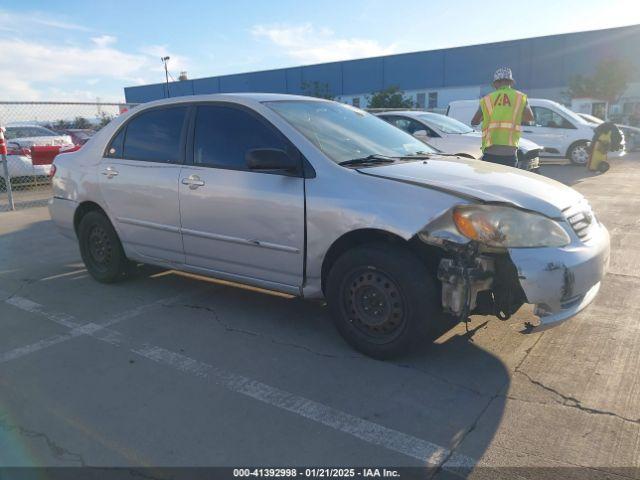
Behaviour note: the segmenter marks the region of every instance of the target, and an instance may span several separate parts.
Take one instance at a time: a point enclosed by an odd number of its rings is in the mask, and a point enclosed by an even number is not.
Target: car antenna
[[[166,97],[168,98],[170,97],[169,84],[169,79],[168,68],[167,64],[171,57],[167,56],[163,56],[165,57],[161,57],[161,61],[163,62],[165,71],[165,76],[166,84],[165,88],[166,92]]]

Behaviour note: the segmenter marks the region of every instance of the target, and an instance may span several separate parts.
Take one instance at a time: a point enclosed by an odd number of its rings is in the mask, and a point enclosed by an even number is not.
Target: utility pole
[[[161,57],[161,61],[163,62],[165,71],[166,89],[166,98],[170,97],[169,92],[169,87],[168,68],[167,63],[170,59],[170,57],[168,56],[163,56],[165,57]]]

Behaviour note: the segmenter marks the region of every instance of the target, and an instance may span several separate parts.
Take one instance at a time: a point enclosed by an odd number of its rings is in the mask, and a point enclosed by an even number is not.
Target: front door
[[[570,122],[557,112],[545,107],[532,107],[534,115],[534,125],[523,125],[522,137],[543,146],[545,155],[560,155],[564,156],[568,147],[570,131],[575,128]]]
[[[210,273],[283,291],[298,293],[303,281],[304,246],[305,236],[304,179],[300,176],[251,171],[247,169],[245,157],[248,150],[259,148],[276,148],[293,152],[294,148],[285,137],[263,118],[251,110],[227,104],[201,104],[196,110],[193,131],[192,147],[188,149],[190,162],[182,168],[180,176],[180,203],[183,241],[187,265]]]
[[[129,120],[112,141],[98,168],[100,188],[109,214],[117,229],[127,253],[143,260],[147,258],[179,263],[185,262],[180,231],[179,193],[178,188],[180,171],[184,157],[187,107],[164,107],[143,112]]]

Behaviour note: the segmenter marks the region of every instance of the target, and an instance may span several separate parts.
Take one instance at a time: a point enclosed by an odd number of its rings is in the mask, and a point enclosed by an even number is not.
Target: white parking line
[[[306,398],[196,360],[178,353],[154,345],[144,345],[131,351],[146,358],[184,372],[219,384],[231,391],[241,394],[270,405],[293,413],[331,428],[353,436],[371,444],[377,445],[422,461],[426,465],[439,466],[451,456],[451,451],[444,447],[404,433],[349,414]],[[455,467],[460,464],[475,465],[475,460],[456,453]]]
[[[0,355],[0,364],[19,358],[82,335],[87,335],[115,346],[128,348],[131,352],[152,361],[220,385],[232,392],[243,395],[272,406],[292,413],[364,441],[419,460],[426,466],[461,467],[471,468],[477,463],[474,459],[454,452],[442,446],[352,415],[334,408],[209,364],[204,363],[184,355],[154,345],[144,344],[136,346],[127,340],[123,340],[122,334],[107,328],[127,319],[135,317],[146,311],[161,305],[177,302],[185,297],[195,295],[204,289],[198,291],[160,300],[115,315],[99,323],[90,323],[72,328],[67,334],[51,337],[27,346],[18,348]],[[20,299],[10,304],[26,311],[39,314],[62,325],[57,319],[61,316],[47,313],[41,305],[21,297],[11,297]],[[64,316],[66,323],[73,324],[72,317]]]
[[[45,310],[44,306],[23,297],[16,296],[9,298],[5,302],[24,311],[42,316],[47,319],[70,329],[69,333],[56,335],[0,354],[0,364],[15,360],[50,347],[73,339],[83,335],[88,335],[116,346],[121,344],[122,335],[118,332],[109,329],[109,327],[116,324],[138,316],[147,311],[165,305],[180,302],[187,298],[198,294],[210,287],[206,287],[186,293],[177,295],[173,297],[162,299],[127,310],[108,317],[101,322],[81,324],[71,316],[52,313]]]
[[[26,298],[18,296],[13,296],[5,300],[6,303],[25,311],[43,316],[53,322],[68,328],[75,328],[81,325],[81,324],[75,321],[71,316],[63,314],[57,314],[49,312],[41,305]]]

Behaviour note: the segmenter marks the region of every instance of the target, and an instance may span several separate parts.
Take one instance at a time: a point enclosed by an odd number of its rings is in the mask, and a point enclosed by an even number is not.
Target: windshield
[[[423,113],[418,115],[421,119],[430,124],[445,134],[464,134],[473,132],[473,129],[461,122],[453,118],[434,113]]]
[[[334,162],[338,163],[371,155],[398,156],[413,155],[419,153],[436,153],[432,148],[383,120],[356,108],[335,102],[295,101],[282,101],[264,102],[268,107],[275,111],[300,132]]]
[[[582,118],[574,112],[564,106],[564,105],[554,102],[554,106],[564,114],[570,118],[571,119],[581,124],[588,123]]]

